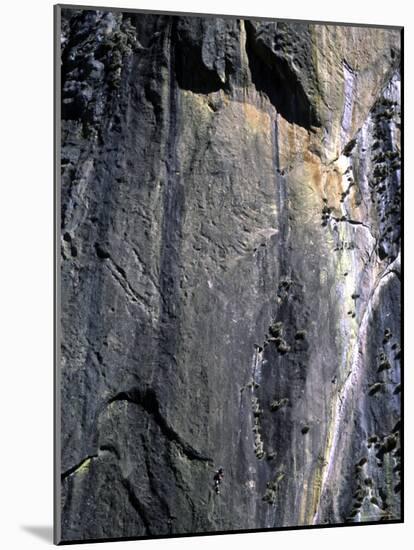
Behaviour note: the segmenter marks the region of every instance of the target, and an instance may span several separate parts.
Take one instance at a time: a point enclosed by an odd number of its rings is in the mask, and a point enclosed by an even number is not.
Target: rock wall
[[[333,523],[400,520],[400,457],[400,30],[282,22],[63,9],[61,16],[61,87],[62,91],[61,170],[61,331],[61,539],[75,540],[222,531]],[[213,474],[220,465],[225,469],[220,495],[213,491]]]

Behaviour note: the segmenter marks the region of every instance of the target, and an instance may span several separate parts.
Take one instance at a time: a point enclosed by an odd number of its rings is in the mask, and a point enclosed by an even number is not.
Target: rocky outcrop
[[[400,34],[399,30],[206,17],[156,15],[64,9],[61,18],[62,65],[61,238],[62,339],[61,344],[61,503],[62,541],[400,519],[401,480],[400,415],[400,198]],[[213,474],[220,465],[225,469],[220,494],[214,493]]]

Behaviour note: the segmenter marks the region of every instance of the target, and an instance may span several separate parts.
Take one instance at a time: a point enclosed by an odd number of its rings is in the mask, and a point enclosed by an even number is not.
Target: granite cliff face
[[[61,145],[61,283],[62,295],[61,388],[62,412],[61,540],[79,540],[400,519],[401,486],[400,423],[400,30],[387,29],[63,9],[61,21]],[[213,491],[213,474],[222,465],[225,475],[219,496]]]

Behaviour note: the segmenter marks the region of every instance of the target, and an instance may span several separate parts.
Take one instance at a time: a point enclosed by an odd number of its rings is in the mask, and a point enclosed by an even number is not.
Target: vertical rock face
[[[64,9],[61,17],[62,75],[61,286],[62,290],[61,393],[62,540],[141,536],[400,519],[400,30],[389,29]],[[220,465],[225,471],[219,495],[213,491],[213,474]]]

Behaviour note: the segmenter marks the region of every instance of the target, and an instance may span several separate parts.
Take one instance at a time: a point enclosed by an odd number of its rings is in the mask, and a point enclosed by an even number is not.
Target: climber
[[[220,486],[224,476],[224,473],[223,468],[220,467],[215,473],[214,478],[214,487],[216,494],[220,494]]]

